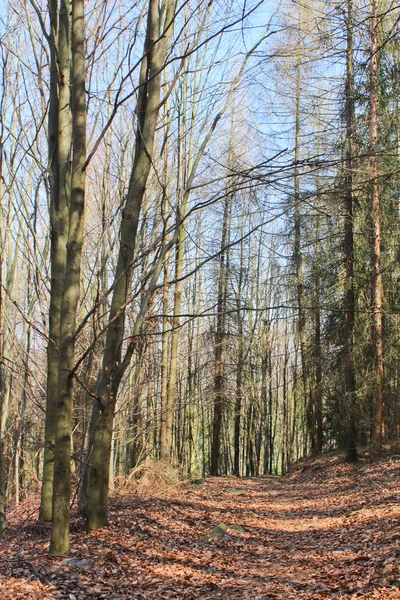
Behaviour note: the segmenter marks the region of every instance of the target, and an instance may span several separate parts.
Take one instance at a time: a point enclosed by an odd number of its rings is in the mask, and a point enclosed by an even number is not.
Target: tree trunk
[[[2,253],[3,251],[3,244],[2,227],[0,224],[0,242],[2,246],[1,250],[0,267],[0,536],[4,533],[7,528],[7,523],[5,514],[4,495],[5,484],[4,473],[4,442],[6,426],[6,404],[5,399],[6,391],[5,372],[3,361],[3,329],[4,325],[3,314],[3,283],[2,279],[3,259]],[[2,215],[0,215],[0,220],[2,219]]]
[[[49,340],[47,350],[47,383],[43,469],[40,512],[39,519],[43,521],[51,521],[54,471],[54,453],[56,422],[56,404],[57,400],[61,305],[66,265],[68,226],[68,207],[70,192],[70,169],[72,134],[71,127],[70,84],[70,0],[62,0],[59,14],[56,0],[50,2],[50,21],[52,33],[50,37],[50,94],[48,124],[48,146],[51,244],[50,256],[51,272],[49,318]]]
[[[315,410],[316,434],[316,451],[321,454],[323,447],[323,408],[322,404],[323,400],[323,370],[322,365],[323,361],[321,339],[321,313],[320,309],[321,291],[321,275],[320,252],[320,216],[318,213],[317,219],[315,250],[315,302],[316,306],[315,311]]]
[[[240,438],[241,420],[242,406],[243,384],[244,356],[244,347],[242,317],[240,311],[240,288],[239,286],[238,297],[238,345],[239,343],[238,351],[236,375],[236,393],[235,404],[234,427],[234,475],[238,477],[240,476]]]
[[[152,452],[152,425],[153,427],[152,418],[152,407],[155,394],[154,389],[154,369],[155,365],[154,358],[154,342],[151,338],[148,345],[148,356],[147,383],[146,406],[145,436],[145,443],[144,458],[147,462],[150,460]]]
[[[163,320],[161,360],[161,416],[160,439],[160,459],[169,459],[170,439],[168,439],[167,420],[167,416],[169,411],[168,402],[168,364],[169,344],[168,321],[167,317],[169,308],[169,296],[167,283],[168,279],[168,256],[164,266],[163,310]]]
[[[377,0],[372,0],[370,56],[370,111],[369,115],[370,127],[370,155],[369,159],[371,188],[371,263],[372,270],[371,277],[372,305],[372,335],[375,376],[374,410],[375,416],[375,429],[374,442],[379,450],[382,442],[383,428],[384,373],[384,364],[382,330],[382,307],[383,293],[381,263],[381,217],[378,176],[378,162],[377,158],[378,146],[378,127],[377,116],[378,94],[378,7]]]
[[[13,201],[13,190],[11,185],[6,191],[4,175],[5,175],[5,154],[3,147],[5,131],[4,120],[4,115],[0,113],[0,537],[7,528],[5,512],[5,499],[7,495],[8,470],[5,449],[5,442],[9,413],[11,390],[11,378],[9,370],[6,366],[12,362],[10,332],[5,326],[5,315],[9,314],[12,303],[13,289],[18,256],[22,235],[21,225],[17,232],[17,239],[15,244],[12,236],[11,217],[12,213],[11,208]],[[0,104],[2,108],[7,104],[9,71],[7,65],[7,60],[4,60],[2,77],[3,89]],[[9,196],[8,211],[3,204],[6,194]],[[3,222],[3,215],[7,210],[8,214],[7,222]],[[8,247],[8,256],[7,263],[5,253]],[[3,276],[6,264],[6,277]]]
[[[346,270],[344,308],[344,370],[345,396],[345,436],[346,456],[349,463],[357,460],[355,425],[356,385],[354,358],[355,293],[354,288],[354,203],[353,178],[355,143],[354,69],[354,39],[353,0],[347,0],[347,32],[345,110],[346,116],[346,160],[345,175],[346,197],[345,232],[344,238],[345,248],[345,262]]]
[[[170,336],[168,331],[169,327],[168,315],[169,311],[169,290],[168,286],[169,272],[168,256],[166,256],[163,270],[164,274],[163,301],[162,337],[161,362],[161,399],[160,440],[160,457],[162,460],[170,458],[170,449],[172,443],[169,417],[170,409],[168,405],[168,390],[169,372],[168,368],[169,362],[168,358],[169,352],[169,344]],[[169,193],[168,195],[169,183],[169,161],[168,157],[169,143],[168,131],[169,121],[167,106],[165,104],[164,111],[164,118],[166,122],[166,130],[163,149],[164,151],[164,164],[163,175],[164,179],[163,188],[163,194],[161,210],[164,224],[166,223],[168,215]]]
[[[180,224],[178,227],[178,237],[175,250],[175,282],[170,355],[171,355],[167,391],[165,422],[165,439],[161,447],[161,458],[166,459],[171,459],[173,432],[173,419],[176,396],[178,365],[178,349],[180,333],[180,316],[182,299],[183,281],[181,280],[183,272],[184,250],[186,231],[184,225]],[[180,189],[185,189],[184,173],[182,173],[182,163],[186,163],[186,158],[184,149],[186,129],[185,123],[186,100],[184,91],[183,106],[183,117],[179,116],[178,120],[179,126],[178,130],[177,167],[177,223],[186,215],[189,196],[189,192],[185,190],[181,199]]]
[[[102,365],[98,386],[98,400],[94,402],[92,451],[88,471],[88,488],[87,527],[89,531],[107,525],[107,503],[109,476],[110,453],[116,397],[122,376],[129,363],[121,361],[124,332],[125,308],[129,296],[132,278],[132,263],[135,251],[139,217],[152,161],[155,135],[159,111],[163,67],[167,53],[172,32],[172,24],[175,3],[171,0],[166,2],[165,31],[161,32],[160,11],[157,0],[149,0],[146,38],[141,68],[139,93],[137,111],[137,129],[134,160],[121,224],[121,240],[114,283],[114,288]]]
[[[225,197],[221,240],[218,282],[217,315],[217,324],[214,349],[215,359],[214,384],[214,400],[213,404],[214,410],[213,417],[212,440],[210,474],[214,476],[218,475],[220,471],[221,433],[223,413],[224,395],[224,370],[223,359],[225,335],[225,319],[227,276],[226,261],[225,259],[228,236],[229,207],[230,199],[228,193]]]
[[[54,470],[52,524],[50,554],[54,556],[62,556],[69,553],[69,521],[71,478],[71,451],[73,388],[73,378],[75,335],[77,310],[80,293],[80,269],[84,222],[85,187],[86,133],[85,51],[84,0],[72,0],[72,34],[71,47],[72,65],[71,74],[72,96],[72,142],[73,148],[71,190],[69,210],[69,226],[66,268],[61,308],[58,389],[56,408],[57,415],[54,460]]]
[[[300,175],[299,171],[300,151],[301,117],[301,85],[302,81],[301,68],[301,43],[302,7],[300,4],[299,27],[299,33],[297,53],[296,84],[295,127],[295,159],[294,182],[294,227],[295,231],[294,248],[294,254],[296,274],[297,301],[298,307],[298,328],[302,366],[302,377],[303,383],[304,403],[306,414],[307,433],[312,452],[316,447],[314,420],[310,381],[307,337],[306,326],[306,319],[304,307],[304,290],[303,259],[301,245],[301,218]]]
[[[195,474],[195,454],[196,446],[195,442],[196,432],[196,389],[195,385],[196,367],[196,359],[193,361],[194,339],[194,331],[195,333],[194,321],[188,323],[187,332],[188,363],[187,366],[187,389],[186,412],[186,434],[185,438],[187,449],[187,471],[189,478],[193,478]],[[193,288],[192,304],[195,311],[195,299],[196,293],[197,277],[195,277]]]
[[[176,396],[178,365],[178,348],[180,333],[180,317],[182,297],[182,279],[184,254],[185,232],[183,225],[179,225],[178,239],[175,251],[175,278],[176,282],[175,286],[174,297],[172,327],[170,352],[171,356],[168,382],[165,421],[165,438],[161,447],[161,458],[166,459],[171,459],[173,432],[173,419]],[[181,211],[178,207],[178,222],[182,214],[186,214],[186,202]]]
[[[235,411],[234,414],[234,462],[233,473],[236,477],[240,477],[240,439],[242,404],[243,386],[244,354],[243,321],[241,311],[241,299],[243,280],[243,242],[240,248],[240,259],[238,284],[237,303],[238,337],[238,351],[236,373]]]
[[[4,242],[3,219],[3,200],[4,196],[3,189],[3,163],[4,157],[2,148],[4,144],[1,144],[0,151],[0,537],[6,531],[7,527],[4,498],[5,486],[4,444],[8,408],[7,404],[6,378],[5,374],[3,350],[4,338],[4,299],[3,282],[4,252],[5,246]],[[1,133],[3,138],[3,115],[0,115],[1,125]],[[3,95],[2,102],[4,99],[5,91],[3,88]],[[6,78],[5,72],[3,73],[4,81]],[[7,69],[5,64],[2,69]]]

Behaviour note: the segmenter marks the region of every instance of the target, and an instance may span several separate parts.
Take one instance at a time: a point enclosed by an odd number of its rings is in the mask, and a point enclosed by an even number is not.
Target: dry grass
[[[174,464],[169,461],[163,460],[157,461],[147,461],[142,463],[131,470],[128,476],[125,480],[115,483],[116,492],[122,495],[127,494],[133,494],[141,499],[154,498],[168,498],[172,492],[176,493],[176,489],[185,483],[180,469]]]

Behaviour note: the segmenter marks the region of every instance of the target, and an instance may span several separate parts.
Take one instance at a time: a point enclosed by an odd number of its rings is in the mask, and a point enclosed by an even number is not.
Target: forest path
[[[379,463],[351,465],[341,464],[336,456],[306,464],[302,470],[285,476],[247,479],[225,478],[210,478],[200,485],[185,485],[173,491],[170,498],[141,500],[127,496],[117,496],[112,503],[109,527],[89,535],[83,534],[77,521],[72,536],[74,555],[71,559],[50,559],[46,554],[49,530],[38,525],[21,523],[22,506],[11,519],[11,527],[0,549],[0,600],[33,598],[98,599],[170,599],[203,600],[219,598],[237,600],[348,598],[400,599],[400,456]]]

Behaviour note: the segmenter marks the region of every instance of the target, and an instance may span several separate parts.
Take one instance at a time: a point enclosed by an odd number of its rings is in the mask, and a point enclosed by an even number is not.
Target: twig
[[[50,580],[39,571],[34,564],[29,561],[25,559],[18,559],[18,562],[27,564],[34,572],[39,580],[43,583],[47,583],[49,585],[53,585],[53,582]]]

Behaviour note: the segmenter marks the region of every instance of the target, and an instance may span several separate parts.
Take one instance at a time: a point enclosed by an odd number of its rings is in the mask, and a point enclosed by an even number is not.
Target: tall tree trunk
[[[30,282],[31,280],[31,268],[28,264],[27,278],[26,301],[26,310],[27,320],[24,322],[22,340],[25,338],[25,354],[23,362],[24,374],[23,383],[21,393],[21,400],[18,409],[18,417],[14,433],[12,456],[12,463],[14,467],[15,503],[18,506],[20,498],[20,492],[23,487],[21,484],[23,477],[21,467],[24,463],[23,450],[25,415],[28,397],[29,377],[30,374],[29,365],[31,354],[31,325],[35,304]]]
[[[347,32],[345,110],[346,116],[346,161],[345,174],[346,196],[345,231],[344,239],[345,247],[345,262],[346,270],[344,308],[344,372],[345,394],[345,412],[346,416],[345,427],[345,441],[347,461],[352,462],[357,460],[355,421],[356,393],[356,383],[354,357],[355,292],[354,287],[354,199],[353,182],[355,143],[354,66],[354,33],[353,0],[347,0]]]
[[[171,354],[168,384],[167,389],[167,396],[165,422],[166,426],[165,439],[161,447],[161,457],[166,460],[171,458],[173,431],[173,420],[177,389],[178,359],[178,348],[180,333],[180,316],[182,299],[183,281],[181,280],[183,272],[184,249],[185,237],[185,228],[180,224],[179,229],[178,239],[175,251],[175,279],[176,281],[174,295],[172,327],[170,354]],[[181,218],[181,215],[186,213],[186,205],[182,207],[182,212],[178,207],[178,222]]]
[[[244,268],[243,261],[243,243],[241,243],[240,250],[240,259],[238,284],[237,301],[238,338],[238,349],[236,373],[235,409],[234,416],[234,462],[233,473],[236,477],[240,477],[240,439],[242,404],[243,386],[244,356],[243,321],[241,309],[241,298],[243,282],[243,272]]]
[[[178,227],[178,237],[175,250],[175,282],[171,339],[170,356],[171,354],[167,392],[165,422],[165,442],[161,447],[161,457],[164,459],[171,459],[174,408],[176,400],[178,365],[178,349],[180,334],[180,316],[182,300],[183,284],[182,280],[186,230],[182,222]],[[186,164],[185,140],[186,132],[186,92],[184,87],[182,104],[183,106],[183,113],[178,115],[177,174],[177,223],[181,221],[182,217],[186,215],[189,197],[189,193],[185,190],[181,199],[180,189],[185,189],[185,174],[181,164]]]
[[[97,394],[99,399],[94,403],[92,452],[88,469],[88,486],[87,529],[94,530],[107,524],[107,504],[109,476],[110,453],[116,397],[121,379],[129,363],[125,360],[121,363],[126,303],[129,297],[132,278],[132,263],[135,251],[139,217],[152,161],[156,129],[159,111],[163,67],[171,38],[175,3],[171,0],[166,1],[165,28],[162,32],[158,0],[149,0],[146,39],[141,67],[139,93],[137,111],[137,129],[134,160],[121,225],[121,238],[105,347]]]
[[[269,358],[269,339],[268,330],[269,326],[268,317],[268,313],[263,323],[263,327],[261,341],[261,389],[263,420],[263,438],[264,444],[263,467],[263,474],[266,475],[269,471],[269,453],[270,433],[269,410],[269,384],[268,380],[269,372],[268,368]]]
[[[8,408],[6,405],[6,382],[3,351],[4,337],[4,298],[3,283],[4,253],[5,249],[3,223],[3,200],[4,196],[3,181],[3,168],[4,164],[3,143],[1,143],[0,148],[0,536],[4,533],[7,528],[7,524],[5,512],[4,494],[5,489],[4,441],[6,430],[6,425]],[[1,132],[1,142],[3,142],[4,129],[4,125],[3,121],[4,117],[3,110],[6,91],[5,86],[7,77],[6,70],[7,64],[4,60],[2,77],[3,89],[3,95],[1,99],[1,112],[0,116]]]
[[[311,452],[315,450],[316,443],[315,436],[315,429],[312,400],[309,370],[309,365],[305,310],[304,305],[304,289],[303,258],[301,246],[301,206],[300,183],[300,162],[301,108],[301,88],[302,80],[301,65],[302,59],[301,46],[302,24],[303,20],[302,13],[302,7],[300,4],[299,25],[299,32],[297,52],[296,81],[295,120],[295,157],[294,180],[294,227],[295,231],[294,246],[294,254],[296,274],[297,301],[298,307],[298,329],[302,367],[302,375],[304,399],[304,403],[306,414],[306,419],[307,433],[311,447]]]
[[[3,238],[2,215],[2,209],[0,215],[0,268],[0,536],[5,532],[7,525],[5,512],[4,497],[5,484],[4,473],[4,442],[6,427],[6,417],[7,413],[6,400],[6,389],[5,372],[3,358],[4,321],[3,314],[4,306],[3,289],[3,253],[4,247]],[[0,210],[2,207],[2,177],[0,177]],[[2,162],[2,154],[1,152],[0,159]],[[2,172],[0,169],[0,176]],[[0,167],[1,170],[1,162]]]
[[[225,197],[220,252],[218,283],[217,314],[217,324],[215,337],[214,352],[215,356],[213,418],[211,458],[210,474],[214,476],[218,475],[220,471],[221,435],[224,399],[224,366],[223,361],[225,334],[225,319],[226,297],[227,284],[226,251],[228,236],[228,229],[230,202],[230,198],[227,193]]]
[[[6,191],[5,180],[5,154],[3,146],[3,140],[6,135],[4,107],[7,105],[9,72],[7,58],[3,61],[2,82],[2,96],[0,102],[0,242],[0,536],[6,530],[7,526],[5,511],[5,500],[7,493],[8,473],[5,446],[11,394],[11,375],[6,365],[12,363],[10,331],[5,325],[5,315],[9,314],[11,309],[15,276],[19,251],[22,235],[21,224],[18,229],[16,244],[13,239],[11,221],[13,198],[13,189],[12,185]],[[8,199],[8,208],[3,204],[7,193]],[[7,220],[3,221],[4,212],[8,212]]]
[[[168,316],[169,308],[169,289],[167,284],[169,277],[169,266],[168,262],[169,256],[166,256],[163,269],[164,277],[164,281],[162,302],[163,308],[161,352],[161,397],[160,440],[160,459],[169,459],[170,455],[171,440],[169,436],[170,432],[168,428],[170,407],[168,405],[168,368],[169,342],[170,338],[168,330],[169,328]],[[164,118],[167,122],[167,130],[165,135],[164,148],[164,165],[163,174],[164,178],[163,189],[162,207],[161,207],[164,224],[167,223],[169,198],[168,190],[169,182],[169,169],[168,154],[169,140],[168,133],[169,117],[167,109],[165,104]]]
[[[154,352],[154,343],[153,339],[150,339],[148,345],[148,355],[147,362],[148,362],[147,377],[146,412],[145,431],[145,443],[144,458],[147,462],[150,460],[152,452],[152,442],[151,444],[152,436],[152,407],[155,393],[154,392],[154,373],[155,369]]]
[[[134,468],[140,464],[143,460],[143,422],[141,390],[143,383],[143,372],[142,355],[144,351],[144,348],[139,351],[140,355],[137,360],[137,364],[131,371],[129,378],[129,386],[133,396],[132,411],[132,437],[133,439],[131,448],[132,450],[130,460],[129,468]]]
[[[187,366],[187,389],[186,412],[186,437],[185,437],[187,449],[187,471],[189,478],[193,478],[195,471],[196,429],[196,389],[195,385],[196,369],[196,358],[193,360],[194,346],[195,323],[192,321],[188,323],[187,332],[188,363]],[[193,294],[191,302],[195,311],[196,303],[195,299],[196,295],[197,278],[196,273],[193,285]]]
[[[375,376],[374,405],[375,423],[375,444],[379,448],[382,442],[383,428],[384,375],[384,364],[382,330],[382,309],[383,291],[381,267],[381,225],[377,154],[378,150],[378,125],[377,116],[378,94],[378,0],[372,0],[371,11],[370,70],[370,111],[369,115],[370,127],[370,155],[369,159],[371,187],[371,266],[372,270],[371,277],[372,305],[372,335]]]
[[[58,389],[56,408],[57,415],[54,457],[54,473],[52,519],[52,527],[50,547],[50,555],[61,556],[69,553],[69,521],[71,478],[71,448],[73,393],[73,378],[75,335],[77,310],[80,293],[80,270],[84,223],[85,186],[86,136],[85,47],[84,0],[72,0],[72,33],[71,48],[72,64],[71,75],[72,97],[72,144],[73,148],[68,240],[66,267],[61,308]]]
[[[178,365],[178,349],[180,334],[180,316],[182,300],[183,284],[182,280],[185,246],[186,227],[183,221],[178,227],[178,237],[175,250],[175,280],[173,314],[170,353],[171,355],[167,390],[165,422],[165,434],[162,438],[161,453],[162,458],[171,458],[174,407],[176,396]],[[196,112],[197,108],[194,103],[189,124],[190,132],[188,137],[187,114],[187,81],[184,77],[181,90],[182,96],[181,102],[182,108],[178,115],[177,174],[177,219],[178,223],[187,216],[191,188],[199,162],[205,148],[203,142],[195,159],[193,157],[193,152]],[[189,138],[188,148],[186,142],[187,137]],[[179,190],[184,190],[182,194]]]
[[[160,459],[169,459],[170,441],[168,437],[167,420],[167,416],[169,411],[168,402],[168,366],[169,344],[169,334],[168,330],[169,326],[167,317],[169,309],[169,295],[167,283],[168,281],[168,258],[167,256],[164,266],[163,308],[162,342],[161,359],[161,411],[160,444]]]
[[[242,406],[243,384],[244,356],[244,351],[243,328],[242,317],[240,307],[240,292],[242,267],[239,279],[238,301],[238,309],[237,313],[238,317],[238,350],[236,376],[236,393],[235,404],[234,427],[234,475],[238,477],[240,476],[240,438],[241,420]]]
[[[316,433],[316,448],[317,452],[321,453],[323,448],[323,408],[322,404],[323,400],[323,370],[322,366],[323,360],[322,355],[321,332],[321,312],[320,308],[321,292],[320,236],[320,216],[318,213],[317,218],[316,234],[315,251],[315,339],[315,411]]]
[[[48,147],[51,243],[50,257],[51,269],[49,318],[49,340],[47,350],[47,383],[43,469],[40,512],[39,519],[45,521],[52,521],[53,480],[54,476],[54,453],[56,422],[56,405],[57,401],[61,305],[66,266],[68,225],[68,208],[70,192],[70,169],[72,136],[71,121],[70,88],[70,54],[71,50],[70,13],[70,0],[62,0],[59,13],[57,0],[51,0],[49,8],[51,31],[49,38],[50,48],[50,96],[48,122]]]

